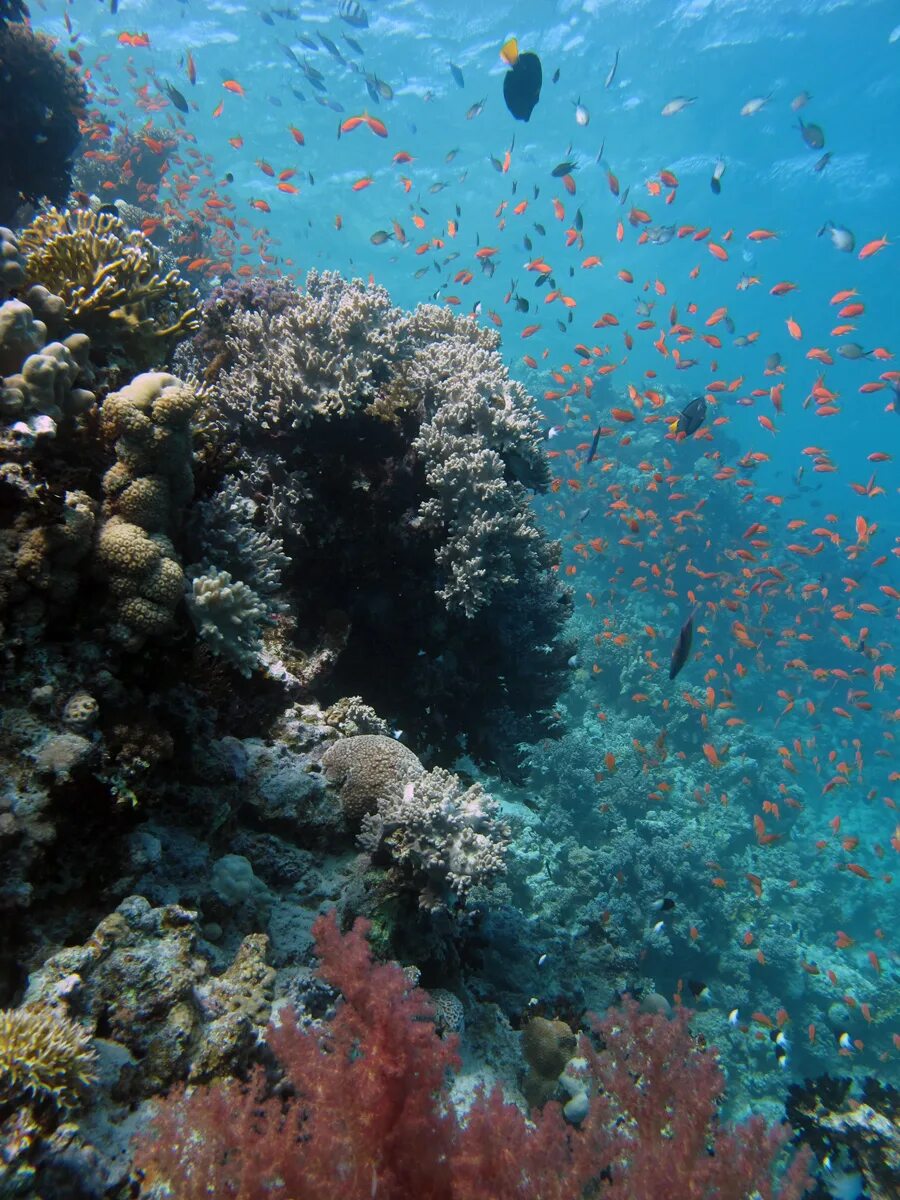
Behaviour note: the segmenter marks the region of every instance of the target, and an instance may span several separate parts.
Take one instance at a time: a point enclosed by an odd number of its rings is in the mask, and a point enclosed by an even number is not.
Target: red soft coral
[[[260,1067],[249,1081],[176,1092],[161,1104],[149,1133],[137,1142],[135,1158],[149,1192],[194,1200],[400,1200],[575,1200],[587,1195],[617,1200],[742,1200],[756,1188],[765,1200],[773,1196],[772,1165],[787,1134],[754,1122],[729,1133],[717,1127],[715,1111],[724,1084],[713,1054],[691,1040],[685,1012],[671,1019],[642,1014],[631,1000],[596,1026],[605,1048],[585,1046],[594,1090],[589,1115],[577,1130],[565,1123],[558,1105],[549,1104],[529,1122],[517,1107],[505,1102],[500,1089],[477,1096],[463,1123],[456,1116],[445,1091],[449,1071],[458,1065],[455,1039],[441,1040],[434,1032],[427,995],[411,987],[399,968],[374,964],[365,936],[369,923],[360,920],[342,937],[333,915],[319,919],[314,927],[323,978],[341,990],[344,999],[325,1028],[302,1029],[291,1010],[267,1038],[284,1076],[274,1088]],[[805,1163],[797,1159],[779,1194],[780,1200],[794,1200],[802,1194]]]

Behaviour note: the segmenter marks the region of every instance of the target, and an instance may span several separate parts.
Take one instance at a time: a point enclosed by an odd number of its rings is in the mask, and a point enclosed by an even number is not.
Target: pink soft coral
[[[267,1039],[284,1075],[274,1088],[259,1067],[250,1081],[177,1092],[161,1103],[150,1130],[136,1145],[135,1164],[144,1173],[145,1194],[173,1195],[182,1200],[400,1200],[574,1200],[587,1196],[634,1200],[738,1200],[758,1189],[760,1197],[794,1200],[803,1193],[805,1161],[798,1157],[776,1194],[771,1168],[787,1134],[755,1122],[730,1133],[716,1127],[715,1107],[724,1085],[713,1054],[692,1041],[683,1012],[672,1019],[643,1015],[631,1001],[596,1026],[606,1049],[584,1048],[596,1086],[589,1116],[577,1131],[565,1123],[558,1105],[549,1104],[530,1122],[496,1090],[479,1095],[462,1123],[447,1101],[447,1075],[458,1063],[455,1038],[442,1041],[434,1032],[427,995],[411,987],[399,968],[373,964],[361,919],[342,937],[333,915],[319,919],[314,928],[323,977],[344,994],[334,1019],[322,1029],[302,1029],[291,1011]]]

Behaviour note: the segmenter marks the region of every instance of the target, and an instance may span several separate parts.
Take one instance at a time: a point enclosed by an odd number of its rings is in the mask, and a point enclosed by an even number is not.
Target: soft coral
[[[236,1082],[174,1094],[161,1104],[150,1133],[139,1140],[134,1157],[148,1188],[186,1200],[335,1200],[535,1200],[575,1200],[586,1195],[633,1200],[678,1196],[679,1200],[732,1200],[757,1190],[768,1200],[773,1195],[772,1164],[786,1135],[755,1124],[729,1134],[715,1127],[715,1106],[724,1085],[713,1054],[692,1042],[683,1012],[671,1020],[642,1014],[631,1000],[596,1027],[605,1048],[584,1047],[598,1092],[580,1129],[568,1127],[557,1104],[549,1104],[530,1121],[495,1088],[488,1096],[480,1092],[462,1122],[447,1099],[446,1076],[458,1063],[455,1038],[441,1040],[434,1032],[427,995],[411,986],[399,968],[374,964],[365,935],[369,924],[361,920],[343,937],[332,915],[319,919],[314,927],[323,978],[341,991],[345,1000],[325,1028],[302,1029],[290,1009],[267,1038],[284,1074],[274,1089],[260,1067],[247,1085]],[[784,1200],[801,1196],[804,1163],[797,1160],[779,1195]]]

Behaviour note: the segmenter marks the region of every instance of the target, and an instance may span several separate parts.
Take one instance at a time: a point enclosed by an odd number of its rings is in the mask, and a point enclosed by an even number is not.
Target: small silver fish
[[[695,102],[697,97],[676,97],[664,105],[661,111],[661,115],[665,117],[676,115]]]
[[[771,99],[771,92],[768,96],[755,98],[750,100],[743,105],[740,111],[740,116],[745,117],[752,116],[759,112]]]
[[[576,123],[582,127],[586,127],[590,121],[590,114],[587,108],[581,103],[580,98],[574,103],[575,107],[575,115]]]
[[[606,78],[604,86],[607,90],[612,84],[616,74],[619,58],[619,51],[617,48],[612,66]]]
[[[791,107],[792,111],[797,112],[807,104],[811,98],[811,94],[804,90],[794,97],[791,103]]]

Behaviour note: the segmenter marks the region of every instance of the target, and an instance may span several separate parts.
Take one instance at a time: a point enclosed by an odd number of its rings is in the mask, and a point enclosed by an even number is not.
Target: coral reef
[[[556,731],[550,708],[563,680],[569,651],[562,637],[571,597],[555,578],[556,548],[538,532],[527,497],[548,480],[536,410],[530,396],[510,379],[497,351],[498,337],[470,321],[429,305],[409,315],[391,306],[385,290],[313,271],[304,290],[289,296],[273,287],[224,292],[209,307],[190,354],[180,350],[179,367],[211,380],[198,421],[207,442],[203,500],[191,524],[192,551],[261,594],[264,579],[291,605],[295,644],[279,651],[298,680],[314,683],[323,701],[358,692],[410,734],[424,754],[452,759],[462,750],[513,775],[520,760],[519,744]]]
[[[266,611],[248,584],[233,580],[229,572],[208,567],[193,569],[190,575],[191,588],[187,598],[188,608],[198,634],[210,647],[213,653],[221,656],[243,675],[248,678],[257,664],[262,646],[261,623]]]
[[[417,893],[419,906],[432,911],[464,899],[473,886],[487,886],[505,870],[504,857],[510,830],[496,819],[497,805],[478,783],[464,789],[457,776],[439,767],[427,772],[415,755],[394,740],[380,735],[363,735],[341,739],[327,749],[322,759],[328,779],[338,788],[342,810],[348,820],[361,826],[360,842],[378,864],[386,863],[391,888]]]
[[[62,204],[71,186],[72,161],[81,139],[79,120],[86,102],[86,88],[74,67],[55,51],[53,39],[18,21],[25,15],[24,4],[10,3],[0,18],[0,161],[5,165],[0,186],[0,223],[11,223],[22,202],[36,204],[43,198]]]
[[[160,364],[175,341],[197,327],[198,295],[175,269],[164,272],[157,249],[140,231],[130,230],[119,217],[85,208],[61,210],[53,208],[40,214],[18,237],[27,281],[41,285],[64,300],[70,321],[89,335],[95,347],[117,352],[138,369]]]
[[[244,939],[233,961],[221,975],[211,975],[208,961],[199,953],[196,915],[174,904],[153,908],[145,898],[134,896],[125,900],[100,923],[85,944],[57,952],[31,977],[24,1001],[28,1007],[53,1001],[66,981],[78,980],[71,1006],[82,1023],[129,1052],[121,1059],[111,1091],[121,1100],[153,1094],[181,1079],[202,1080],[240,1071],[253,1053],[259,1032],[269,1019],[274,973],[266,962],[267,938],[253,934]]]
[[[715,1123],[715,1106],[723,1085],[714,1054],[691,1043],[684,1012],[674,1020],[639,1015],[633,1002],[610,1014],[597,1029],[606,1045],[598,1051],[585,1044],[592,1097],[576,1133],[569,1130],[557,1104],[549,1104],[528,1123],[516,1105],[504,1101],[501,1089],[477,1092],[463,1122],[447,1099],[447,1073],[459,1066],[456,1038],[436,1036],[426,995],[413,988],[398,967],[373,965],[365,940],[365,921],[342,938],[333,916],[319,919],[315,928],[321,975],[344,996],[325,1026],[302,1027],[290,1009],[266,1037],[283,1073],[282,1087],[273,1091],[259,1070],[245,1086],[234,1082],[173,1094],[159,1105],[150,1130],[136,1144],[135,1159],[150,1197],[174,1192],[184,1200],[214,1194],[249,1200],[254,1196],[322,1198],[340,1194],[348,1200],[363,1200],[375,1192],[389,1200],[479,1200],[488,1195],[504,1200],[540,1195],[548,1200],[572,1200],[588,1193],[614,1200],[656,1200],[662,1196],[798,1200],[805,1187],[806,1155],[798,1154],[779,1183],[775,1167],[787,1133],[755,1119],[733,1130]]]

